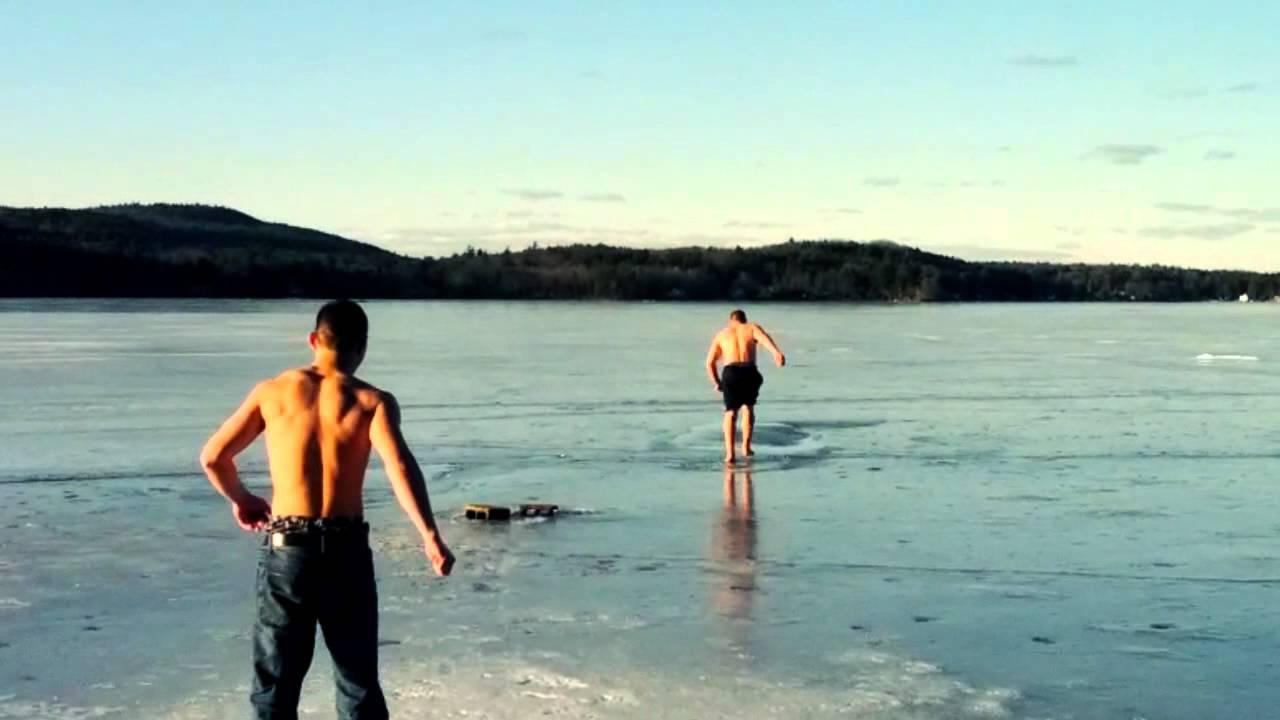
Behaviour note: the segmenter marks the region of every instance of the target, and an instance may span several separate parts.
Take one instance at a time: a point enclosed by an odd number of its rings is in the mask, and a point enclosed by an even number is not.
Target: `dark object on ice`
[[[548,517],[555,516],[558,512],[559,506],[554,504],[538,503],[528,503],[519,505],[519,514],[523,517]]]
[[[1055,641],[1049,638],[1041,636],[1036,636],[1032,638],[1033,642],[1041,644],[1051,645],[1055,644]]]
[[[464,510],[466,519],[498,521],[503,521],[510,520],[511,516],[511,512],[510,508],[480,504],[467,504]]]

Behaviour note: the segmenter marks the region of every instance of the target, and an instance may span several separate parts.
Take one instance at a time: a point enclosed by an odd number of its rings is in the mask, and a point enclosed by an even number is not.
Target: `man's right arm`
[[[452,569],[454,558],[441,537],[432,511],[423,474],[415,458],[407,445],[400,428],[400,411],[395,399],[390,393],[383,393],[370,427],[370,443],[382,460],[398,502],[414,524],[422,537],[429,559],[438,575],[447,576]]]
[[[717,363],[721,352],[719,340],[719,336],[713,337],[713,339],[706,358],[706,370],[713,385],[717,391],[721,391],[722,387],[720,378],[718,372]]]
[[[270,503],[248,491],[241,482],[234,458],[252,443],[265,429],[265,422],[261,410],[262,399],[269,387],[269,383],[262,383],[254,388],[234,414],[226,420],[207,442],[200,454],[200,461],[212,486],[231,503],[233,514],[239,526],[248,531],[260,530],[269,522],[271,514]]]

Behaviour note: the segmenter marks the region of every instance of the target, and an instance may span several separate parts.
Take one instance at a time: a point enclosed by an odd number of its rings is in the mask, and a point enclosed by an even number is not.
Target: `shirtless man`
[[[422,473],[401,432],[399,408],[394,397],[353,376],[365,356],[368,324],[364,311],[353,301],[336,301],[321,307],[309,343],[314,352],[314,363],[258,384],[239,408],[206,443],[200,460],[213,487],[230,501],[235,522],[246,531],[267,531],[257,574],[257,618],[253,633],[254,676],[251,697],[256,719],[295,718],[301,687],[312,658],[318,622],[334,665],[338,715],[345,720],[384,720],[389,716],[377,675],[377,599],[367,525],[362,519],[362,489],[371,449],[381,456],[396,497],[422,537],[431,567],[441,576],[449,575],[455,560],[436,527]],[[234,457],[265,432],[273,494],[270,502],[247,491],[238,476]]]
[[[771,338],[759,324],[748,322],[745,312],[739,309],[731,312],[729,325],[717,333],[713,339],[706,360],[706,369],[716,391],[723,394],[725,410],[723,421],[726,464],[735,461],[735,429],[738,411],[742,410],[743,456],[753,456],[752,441],[755,420],[754,408],[763,379],[756,365],[756,346],[761,343],[772,354],[778,367],[785,367],[785,356]],[[717,362],[723,363],[722,373],[717,372]]]

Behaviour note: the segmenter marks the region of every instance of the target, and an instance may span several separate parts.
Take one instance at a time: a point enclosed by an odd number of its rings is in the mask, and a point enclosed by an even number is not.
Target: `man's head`
[[[362,362],[367,347],[368,331],[368,319],[362,308],[355,302],[348,300],[338,300],[324,304],[317,313],[315,329],[310,335],[309,340],[312,348],[318,352],[327,351],[335,353],[339,361],[347,370],[352,371]]]
[[[747,322],[747,317],[744,311],[740,309],[735,309],[730,315],[730,322],[736,324],[743,324]]]

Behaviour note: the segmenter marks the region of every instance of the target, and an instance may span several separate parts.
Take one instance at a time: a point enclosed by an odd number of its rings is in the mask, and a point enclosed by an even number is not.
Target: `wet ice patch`
[[[1017,691],[1005,688],[978,689],[949,676],[937,665],[875,650],[857,649],[847,651],[831,659],[833,664],[849,668],[851,689],[845,702],[837,706],[840,713],[892,718],[963,718],[1010,717],[1020,696]]]
[[[383,685],[393,717],[410,720],[438,717],[462,717],[498,720],[550,716],[574,720],[603,717],[640,720],[661,717],[696,717],[701,720],[811,718],[861,718],[865,720],[962,720],[1012,717],[1022,697],[1017,691],[1005,688],[978,688],[961,681],[935,664],[874,649],[851,650],[832,658],[820,680],[811,677],[783,679],[746,670],[722,669],[706,673],[634,664],[618,658],[602,664],[570,659],[578,653],[554,658],[523,652],[469,654],[446,663],[411,657],[383,665]],[[207,690],[167,708],[142,708],[134,716],[187,720],[218,720],[242,717],[245,687],[227,687]],[[330,677],[318,668],[311,672],[300,708],[300,716],[332,717]]]
[[[753,440],[754,449],[757,456],[815,456],[823,454],[829,449],[821,434],[807,431],[799,425],[781,422],[758,422],[755,428]],[[675,447],[714,453],[722,451],[724,439],[722,427],[718,424],[698,427],[674,438],[672,443]]]
[[[17,701],[14,695],[0,696],[0,718],[43,720],[85,720],[93,718],[118,717],[123,712],[123,708],[98,706],[82,707],[67,705],[55,702],[39,701]]]
[[[1209,364],[1217,362],[1258,362],[1260,358],[1252,355],[1238,354],[1213,354],[1205,353],[1196,356],[1195,360],[1199,363],[1204,364]]]
[[[541,688],[568,689],[576,690],[590,688],[589,684],[577,678],[537,668],[531,668],[514,673],[515,684],[522,686],[532,686]]]

